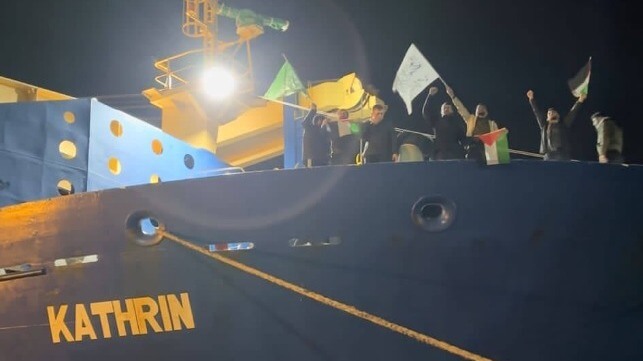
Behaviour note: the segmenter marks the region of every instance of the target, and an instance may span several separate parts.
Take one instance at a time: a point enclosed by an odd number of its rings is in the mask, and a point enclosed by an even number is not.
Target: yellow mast
[[[201,48],[187,51],[158,61],[153,65],[161,72],[155,79],[159,87],[144,90],[143,94],[149,99],[152,104],[162,109],[161,127],[163,131],[191,144],[215,152],[217,151],[219,126],[232,121],[249,108],[263,103],[253,96],[254,84],[250,46],[250,40],[262,34],[264,25],[282,31],[287,30],[288,22],[283,20],[259,15],[247,9],[236,9],[220,4],[218,0],[184,0],[182,32],[188,37],[202,40]],[[199,80],[205,70],[215,65],[223,64],[235,73],[238,84],[234,99],[226,102],[214,102],[203,94]],[[236,23],[238,39],[231,41],[221,41],[218,37],[218,15],[234,19]],[[245,50],[246,56],[245,63],[235,58]]]
[[[217,38],[217,18],[218,0],[184,0],[184,9],[182,30],[185,35],[192,38],[202,37],[204,57],[204,63],[207,67],[213,65],[214,61]]]

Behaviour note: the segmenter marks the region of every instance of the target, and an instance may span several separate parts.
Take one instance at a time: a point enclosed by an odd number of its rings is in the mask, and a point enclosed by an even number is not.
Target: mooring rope
[[[279,278],[252,267],[218,254],[210,252],[165,230],[159,230],[160,234],[164,237],[184,247],[214,259],[247,273],[252,275],[318,302],[388,329],[413,339],[417,341],[461,357],[466,360],[481,361],[490,361],[492,360],[484,357],[437,339],[397,324],[352,306],[322,295]]]

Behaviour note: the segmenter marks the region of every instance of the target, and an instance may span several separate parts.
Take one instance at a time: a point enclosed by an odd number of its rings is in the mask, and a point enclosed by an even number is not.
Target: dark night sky
[[[634,136],[643,132],[639,105],[643,97],[641,62],[642,29],[632,1],[587,0],[583,1],[403,0],[389,1],[324,0],[227,0],[226,4],[289,20],[292,24],[285,34],[269,30],[253,43],[254,69],[260,94],[266,89],[282,62],[281,53],[286,54],[304,82],[335,78],[355,70],[363,81],[381,90],[380,95],[391,108],[386,115],[402,126],[409,121],[400,98],[390,90],[395,73],[408,46],[414,42],[470,109],[479,101],[487,103],[492,117],[510,130],[510,146],[515,149],[538,151],[539,132],[524,93],[532,88],[542,107],[555,106],[563,113],[575,102],[565,83],[592,56],[593,69],[589,96],[573,128],[574,158],[595,161],[595,134],[589,119],[591,113],[598,110],[613,116],[625,129],[625,159],[632,163],[643,163],[643,146]],[[36,0],[4,2],[0,23],[0,75],[79,97],[138,93],[153,85],[153,61],[198,46],[200,42],[183,37],[180,29],[182,0]],[[225,19],[219,24],[223,34],[233,34],[233,21]],[[414,101],[414,116],[418,116],[424,93]]]

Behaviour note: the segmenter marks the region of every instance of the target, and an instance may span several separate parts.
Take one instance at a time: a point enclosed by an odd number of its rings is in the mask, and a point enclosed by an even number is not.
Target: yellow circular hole
[[[108,167],[109,169],[112,174],[116,175],[120,174],[121,170],[121,165],[120,161],[116,158],[115,157],[111,157],[108,161]]]
[[[70,124],[75,122],[75,116],[73,112],[67,111],[65,113],[64,111],[63,117],[66,122]]]
[[[57,189],[59,194],[62,195],[67,195],[74,194],[75,192],[73,184],[68,180],[66,179],[61,179],[57,184]]]
[[[75,145],[72,141],[67,140],[63,140],[59,145],[59,151],[61,155],[64,159],[71,159],[75,158],[77,153],[77,149]]]
[[[150,183],[154,184],[159,183],[161,182],[161,178],[156,174],[152,174],[150,177]]]
[[[152,142],[152,149],[155,154],[160,155],[163,153],[163,146],[160,140],[154,139]]]
[[[120,122],[116,120],[112,120],[110,123],[110,129],[112,133],[115,137],[119,137],[122,136],[123,132],[123,128],[121,123]]]

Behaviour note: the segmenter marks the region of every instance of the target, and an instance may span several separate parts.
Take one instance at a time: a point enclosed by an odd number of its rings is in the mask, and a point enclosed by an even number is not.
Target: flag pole
[[[272,99],[266,98],[262,96],[258,96],[259,98],[264,100],[273,102],[287,106],[298,109],[303,110],[309,111],[312,109],[300,105],[287,102],[275,99]],[[333,119],[337,119],[337,115],[336,114],[330,113],[323,111],[318,110],[317,113]]]
[[[446,83],[442,77],[439,77],[440,81],[441,81],[445,88],[445,90],[451,87]]]

